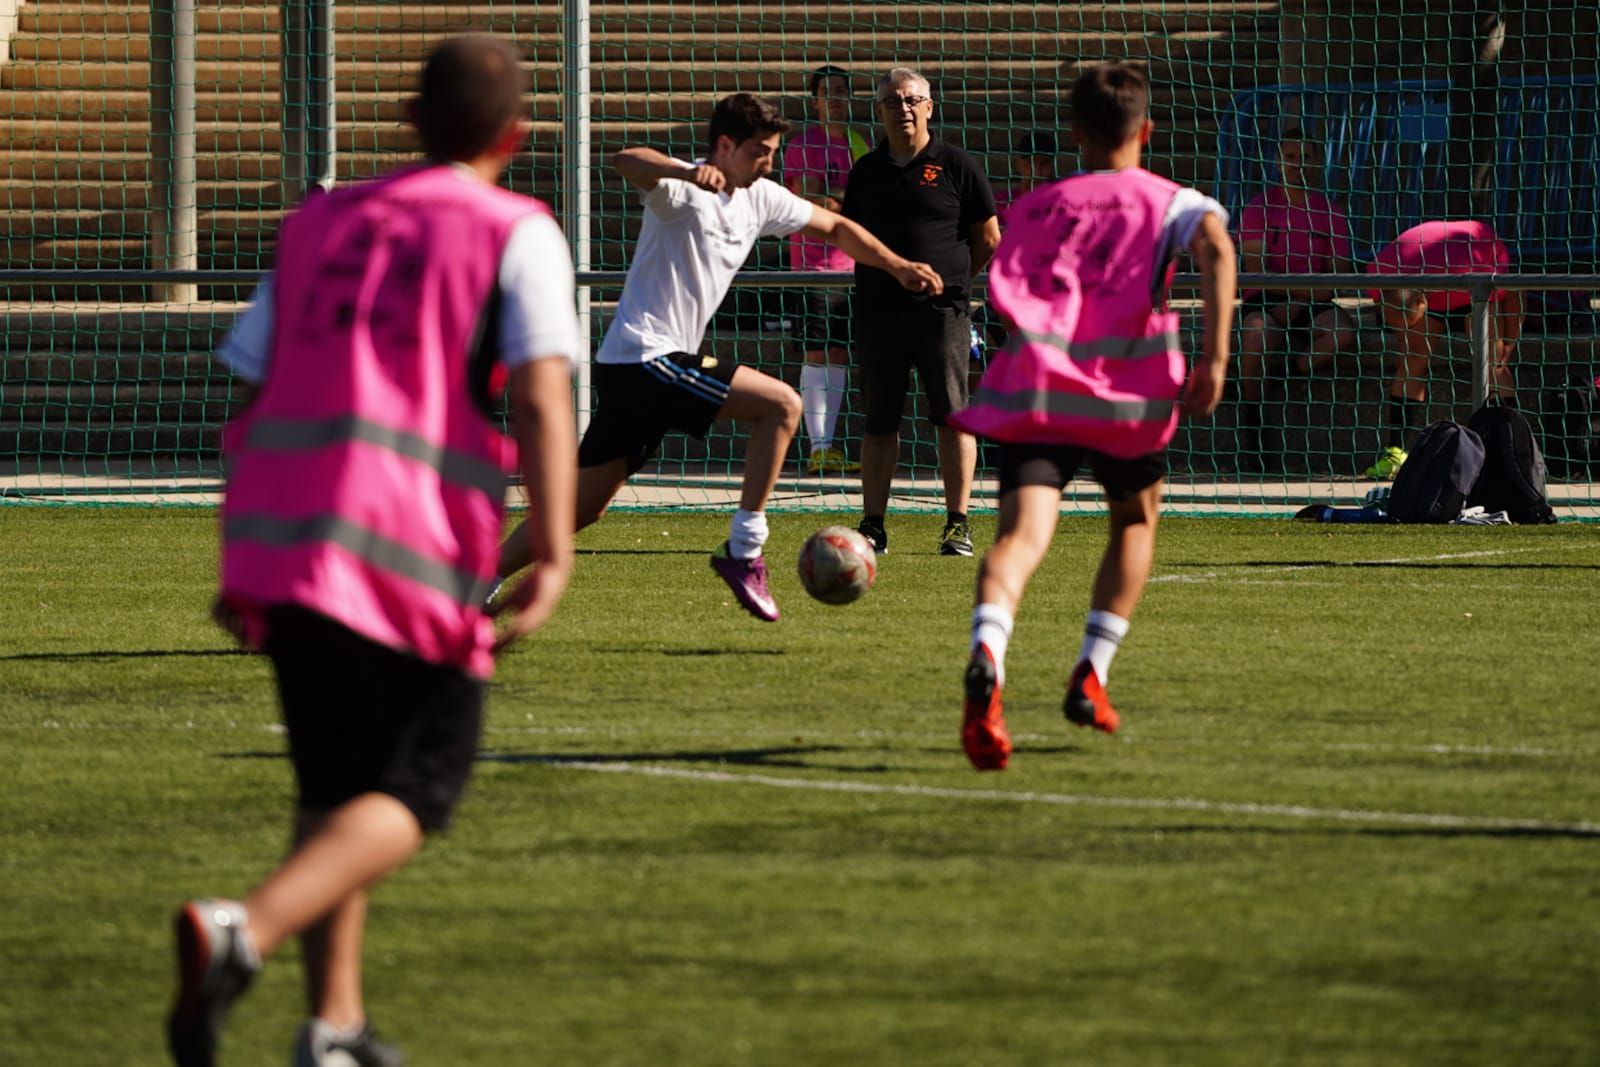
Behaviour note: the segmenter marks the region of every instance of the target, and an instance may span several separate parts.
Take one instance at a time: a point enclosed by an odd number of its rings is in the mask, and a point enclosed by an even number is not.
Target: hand
[[[1225,366],[1219,366],[1209,363],[1198,364],[1192,369],[1183,389],[1181,405],[1185,414],[1193,418],[1206,417],[1214,412],[1221,399],[1226,373]]]
[[[726,176],[718,167],[708,164],[702,164],[689,169],[681,178],[701,189],[712,192],[721,192],[727,184]]]
[[[497,655],[521,638],[537,629],[548,620],[564,593],[571,568],[547,562],[541,562],[533,565],[510,593],[502,598],[490,612],[495,617],[507,616],[508,620],[492,647],[492,651]]]
[[[943,278],[929,265],[919,262],[902,261],[901,263],[890,268],[890,272],[904,289],[913,292],[923,292],[937,296],[943,292]]]

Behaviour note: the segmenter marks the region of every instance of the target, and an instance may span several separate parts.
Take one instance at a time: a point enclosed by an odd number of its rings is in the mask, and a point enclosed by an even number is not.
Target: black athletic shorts
[[[1276,324],[1290,333],[1302,336],[1302,343],[1309,343],[1309,336],[1317,317],[1331,309],[1339,309],[1340,305],[1333,301],[1314,301],[1309,303],[1296,303],[1294,311],[1287,323]],[[1262,314],[1275,323],[1270,313],[1279,306],[1291,303],[1284,294],[1265,291],[1257,291],[1241,301],[1237,317],[1240,323],[1251,314]]]
[[[638,471],[649,461],[665,434],[674,429],[703,439],[727,400],[737,364],[732,361],[684,353],[675,353],[639,364],[594,363],[592,380],[597,398],[597,408],[578,449],[578,467],[594,467],[623,457],[630,475]]]
[[[1471,337],[1471,307],[1468,305],[1462,308],[1446,312],[1425,311],[1427,318],[1432,320],[1440,329],[1449,334],[1465,337]],[[1493,310],[1491,305],[1491,315]]]
[[[996,443],[995,463],[1001,496],[1021,486],[1048,485],[1060,492],[1072,479],[1077,470],[1087,461],[1093,475],[1111,500],[1120,501],[1129,499],[1163,478],[1169,468],[1165,449],[1128,459],[1108,455],[1081,446],[1038,444],[1010,444]]]
[[[426,832],[446,828],[471,772],[481,734],[485,683],[458,668],[426,662],[374,642],[325,616],[300,607],[282,606],[270,609],[265,650],[274,665],[302,809],[324,813],[368,792],[388,794],[407,806]]]
[[[913,368],[927,398],[931,424],[944,425],[949,415],[967,405],[971,347],[971,322],[967,308],[921,303],[900,302],[891,308],[867,311],[857,302],[856,362],[859,368],[866,434],[898,433]]]
[[[802,310],[794,337],[795,343],[801,352],[824,351],[830,348],[851,348],[853,343],[852,297],[849,289],[810,290],[803,294]]]

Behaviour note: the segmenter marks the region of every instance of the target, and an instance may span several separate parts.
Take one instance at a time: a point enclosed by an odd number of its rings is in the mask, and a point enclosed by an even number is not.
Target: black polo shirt
[[[993,191],[975,160],[963,150],[933,137],[923,151],[903,166],[889,155],[887,139],[857,161],[850,172],[841,214],[866,228],[893,251],[910,260],[929,263],[943,277],[945,289],[938,303],[965,307],[970,293],[970,228],[996,215]],[[928,295],[908,293],[889,273],[859,264],[856,269],[856,288],[862,312],[929,300]]]

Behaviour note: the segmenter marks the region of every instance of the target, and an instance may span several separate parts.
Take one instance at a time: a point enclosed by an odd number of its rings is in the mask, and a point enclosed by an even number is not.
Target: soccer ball
[[[818,530],[802,546],[798,560],[798,570],[801,584],[812,597],[824,603],[838,605],[852,602],[860,598],[874,583],[876,571],[875,553],[869,542],[857,530],[835,525]]]

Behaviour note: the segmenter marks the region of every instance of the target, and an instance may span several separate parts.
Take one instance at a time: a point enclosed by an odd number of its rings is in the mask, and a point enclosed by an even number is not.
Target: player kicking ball
[[[764,509],[802,415],[801,398],[788,384],[751,368],[699,353],[709,322],[758,237],[800,233],[829,242],[857,261],[891,273],[908,291],[940,293],[943,281],[931,267],[900,258],[858,225],[767,180],[787,121],[767,100],[741,92],[718,101],[709,123],[708,156],[704,161],[684,162],[647,147],[627,147],[612,158],[616,171],[640,192],[646,212],[616,314],[594,358],[593,378],[599,404],[578,451],[577,529],[596,522],[622,486],[651,459],[665,434],[675,429],[702,439],[716,419],[742,420],[748,429],[743,486],[727,540],[711,557],[711,565],[746,610],[763,621],[779,620],[762,553],[769,531]],[[511,575],[528,563],[526,539],[518,531],[502,545],[500,575]]]
[[[1085,462],[1106,493],[1111,533],[1095,581],[1079,660],[1069,678],[1063,712],[1071,723],[1112,733],[1120,723],[1104,689],[1107,673],[1149,575],[1169,442],[1176,428],[1179,407],[1193,417],[1214,412],[1225,380],[1235,288],[1234,252],[1223,209],[1212,199],[1141,169],[1141,152],[1153,129],[1148,113],[1148,83],[1139,68],[1112,62],[1084,72],[1071,91],[1072,128],[1087,170],[1031,192],[1016,203],[990,271],[989,298],[1006,323],[1009,340],[986,374],[971,406],[951,417],[962,430],[995,440],[1000,496],[1000,532],[979,566],[961,740],[971,762],[979,770],[1004,769],[1012,749],[1001,707],[1005,653],[1022,593],[1047,553],[1057,526],[1062,489]],[[1178,339],[1178,316],[1167,307],[1166,294],[1176,256],[1186,248],[1202,269],[1205,355],[1188,375]]]

